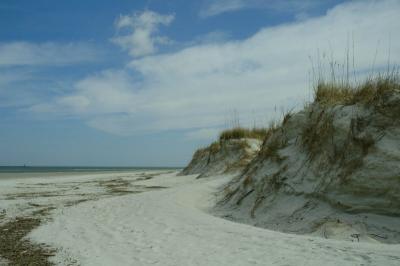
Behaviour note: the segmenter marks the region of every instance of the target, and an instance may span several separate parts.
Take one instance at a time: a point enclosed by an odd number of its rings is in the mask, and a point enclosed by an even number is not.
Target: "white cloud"
[[[296,0],[282,0],[278,1],[272,0],[211,0],[206,2],[207,4],[200,10],[199,15],[204,18],[219,15],[223,13],[231,12],[243,9],[260,8],[264,9],[268,9],[273,11],[286,12],[299,12],[304,13],[309,10],[320,6],[333,1],[329,0],[322,1],[318,0],[304,0],[300,1]]]
[[[65,44],[49,42],[41,43],[19,42],[8,42],[6,43],[0,43],[0,67],[17,66],[58,65],[66,65],[84,62],[97,61],[99,58],[99,51],[91,45],[83,43],[73,43]]]
[[[173,15],[163,15],[150,11],[145,11],[141,13],[135,13],[132,15],[121,15],[116,21],[115,25],[118,31],[127,30],[125,33],[113,38],[112,41],[128,51],[131,56],[142,56],[151,54],[157,51],[157,44],[166,44],[171,41],[167,38],[162,36],[158,36],[157,34],[159,26],[167,26],[173,21],[174,17]]]
[[[278,116],[280,105],[288,109],[294,106],[300,106],[310,93],[310,87],[308,74],[311,65],[309,57],[315,55],[318,50],[324,51],[343,62],[350,35],[354,35],[356,66],[357,70],[368,70],[373,63],[378,41],[380,41],[380,49],[375,61],[375,68],[386,66],[387,60],[387,49],[391,32],[391,62],[399,64],[400,52],[400,24],[398,18],[400,11],[400,1],[365,1],[342,4],[329,11],[325,16],[262,29],[248,39],[238,41],[232,40],[210,44],[197,44],[173,53],[146,56],[138,59],[133,59],[128,66],[120,70],[108,71],[87,78],[76,84],[75,89],[70,95],[56,99],[53,110],[64,110],[84,118],[92,126],[105,131],[117,134],[133,134],[141,132],[177,129],[190,130],[201,128],[219,128],[230,119],[226,114],[235,108],[241,116],[242,124],[252,126],[255,120],[258,125],[266,125],[270,118]]]
[[[137,100],[135,96],[135,81],[124,70],[107,70],[79,81],[74,86],[75,93],[73,94],[57,98],[51,103],[44,103],[36,105],[31,108],[32,111],[41,112],[48,112],[62,114],[83,115],[101,115],[127,113],[135,112],[135,107]]]

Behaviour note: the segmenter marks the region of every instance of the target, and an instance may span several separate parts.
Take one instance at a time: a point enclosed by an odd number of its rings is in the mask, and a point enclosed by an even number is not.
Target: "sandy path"
[[[160,177],[147,181],[145,185],[161,185],[173,186],[173,188],[133,195],[102,199],[94,202],[86,202],[72,207],[59,210],[54,220],[33,232],[32,238],[39,241],[61,248],[54,260],[63,265],[76,261],[82,265],[251,265],[400,265],[400,245],[367,244],[346,242],[286,234],[235,223],[212,216],[204,211],[212,205],[212,192],[224,179],[195,180],[191,177]]]

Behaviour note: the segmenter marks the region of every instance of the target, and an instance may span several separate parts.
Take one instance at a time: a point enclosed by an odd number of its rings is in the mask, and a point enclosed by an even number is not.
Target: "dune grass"
[[[400,76],[398,71],[392,73],[389,75],[381,75],[371,78],[369,78],[360,84],[352,85],[348,83],[338,82],[328,82],[322,81],[318,83],[314,90],[314,101],[325,106],[362,104],[375,104],[381,100],[389,93],[396,91],[400,91]]]
[[[252,138],[259,139],[263,140],[267,135],[267,131],[269,131],[265,128],[254,128],[250,129],[241,127],[236,127],[234,128],[225,130],[220,133],[219,139],[220,141],[233,139]]]

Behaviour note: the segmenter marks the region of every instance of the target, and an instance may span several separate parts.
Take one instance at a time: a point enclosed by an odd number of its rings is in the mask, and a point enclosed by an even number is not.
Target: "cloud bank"
[[[230,118],[225,115],[234,109],[241,115],[241,122],[245,125],[259,124],[264,126],[269,119],[280,114],[275,110],[281,106],[287,109],[303,104],[310,94],[309,72],[311,65],[309,56],[315,56],[319,50],[321,56],[331,56],[343,62],[346,50],[349,46],[349,37],[354,38],[355,46],[356,69],[361,72],[370,69],[374,61],[376,68],[383,67],[387,64],[387,50],[390,45],[392,63],[400,64],[400,24],[398,18],[400,11],[400,1],[364,1],[341,4],[330,10],[323,16],[278,26],[264,28],[249,38],[242,40],[230,40],[216,43],[196,44],[175,52],[149,55],[138,58],[136,56],[154,53],[154,42],[149,49],[140,48],[142,42],[130,41],[142,20],[140,15],[121,17],[117,22],[117,27],[134,27],[132,32],[123,44],[132,56],[131,62],[120,69],[107,70],[87,77],[76,83],[74,89],[67,95],[54,99],[54,103],[50,104],[45,103],[33,106],[31,110],[43,113],[59,113],[73,115],[83,119],[92,127],[115,134],[125,135],[166,130],[182,130],[189,131],[188,137],[197,138],[201,136],[209,136],[213,128],[220,128]],[[152,13],[149,24],[143,28],[154,27],[161,24],[166,25],[171,21],[172,17]]]

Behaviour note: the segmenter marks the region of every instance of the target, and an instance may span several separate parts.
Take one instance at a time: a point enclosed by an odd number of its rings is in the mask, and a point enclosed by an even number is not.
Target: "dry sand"
[[[35,248],[42,248],[41,252],[51,252],[48,262],[60,265],[241,265],[400,265],[400,245],[391,245],[376,243],[357,243],[282,233],[233,222],[213,216],[209,213],[216,200],[215,193],[220,186],[231,179],[230,175],[200,179],[195,176],[176,176],[176,173],[153,171],[144,173],[139,172],[50,178],[43,179],[39,178],[0,181],[0,213],[3,209],[2,225],[13,220],[13,217],[37,217],[34,212],[50,208],[49,213],[40,218],[42,223],[24,238]]]

